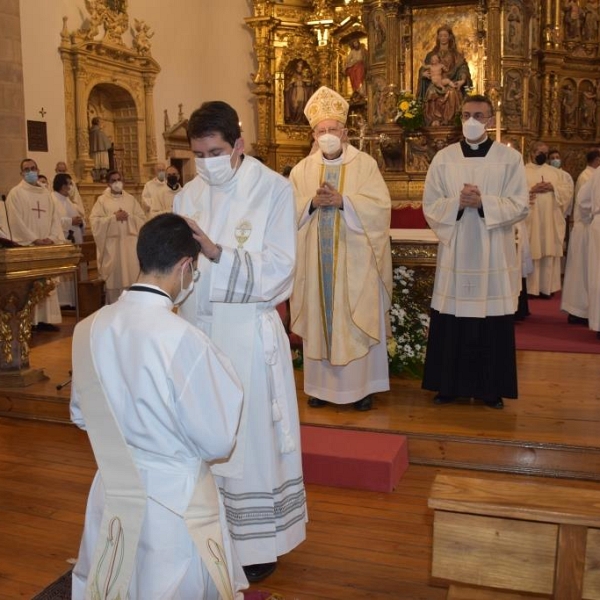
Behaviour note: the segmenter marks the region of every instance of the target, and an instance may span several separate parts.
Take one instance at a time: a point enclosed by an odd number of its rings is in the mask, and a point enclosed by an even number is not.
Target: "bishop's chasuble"
[[[294,288],[291,300],[291,329],[303,338],[305,392],[310,395],[336,404],[345,404],[357,401],[372,393],[389,390],[386,338],[387,312],[391,304],[392,282],[391,255],[389,233],[391,202],[388,189],[375,161],[368,155],[347,144],[341,158],[336,161],[325,161],[321,151],[317,151],[296,165],[289,176],[295,192],[298,223],[298,255]],[[310,212],[311,201],[321,183],[327,179],[343,196],[343,210],[324,208]]]

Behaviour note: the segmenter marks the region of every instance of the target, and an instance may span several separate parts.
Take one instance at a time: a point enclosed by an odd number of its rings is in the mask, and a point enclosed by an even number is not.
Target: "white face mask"
[[[160,171],[157,173],[157,177],[159,181],[163,182],[165,179],[166,172],[164,171]]]
[[[560,168],[562,163],[560,158],[550,159],[550,165],[556,168]]]
[[[473,141],[478,140],[485,134],[486,128],[484,124],[472,117],[462,123],[462,129],[465,140],[469,141]]]
[[[231,161],[233,155],[224,155],[206,158],[196,158],[195,161],[197,173],[206,183],[212,186],[217,186],[224,185],[232,179],[237,169],[239,161],[239,154],[234,167],[231,166]]]
[[[180,291],[177,295],[173,302],[174,306],[178,307],[186,300],[193,290],[195,281],[199,278],[199,272],[194,270],[191,261],[188,265],[191,271],[192,277],[189,285],[184,288],[183,281],[186,267],[183,267],[181,273]]]
[[[337,153],[341,148],[341,139],[337,136],[333,134],[327,133],[322,135],[317,138],[317,142],[322,153],[329,155]]]
[[[110,184],[111,191],[112,190],[115,194],[119,194],[122,193],[123,189],[123,182],[121,181],[115,181]]]

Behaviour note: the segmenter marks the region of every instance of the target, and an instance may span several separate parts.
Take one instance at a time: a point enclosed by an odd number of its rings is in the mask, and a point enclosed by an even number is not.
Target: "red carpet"
[[[394,489],[408,466],[407,440],[405,436],[394,434],[301,425],[303,475],[305,482],[320,485],[388,492]]]
[[[593,331],[582,325],[567,324],[567,313],[560,311],[561,294],[556,292],[551,299],[529,299],[529,305],[530,315],[524,321],[516,322],[515,330],[516,338],[516,346],[518,350],[533,350],[540,351],[600,354],[600,342]]]

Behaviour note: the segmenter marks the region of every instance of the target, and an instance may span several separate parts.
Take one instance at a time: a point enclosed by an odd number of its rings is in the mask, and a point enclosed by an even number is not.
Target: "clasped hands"
[[[314,208],[327,207],[332,207],[341,209],[343,205],[343,197],[332,185],[324,181],[317,190],[315,195],[312,200],[312,205]]]
[[[544,193],[553,192],[554,190],[553,184],[550,182],[546,182],[542,181],[537,183],[532,187],[530,189],[530,193],[536,194],[537,193]]]
[[[467,207],[480,208],[482,205],[481,193],[477,185],[465,183],[460,193],[459,198],[459,208],[463,209]]]
[[[114,213],[115,216],[117,221],[119,221],[123,222],[127,220],[129,215],[128,214],[125,210],[121,209],[120,209]]]

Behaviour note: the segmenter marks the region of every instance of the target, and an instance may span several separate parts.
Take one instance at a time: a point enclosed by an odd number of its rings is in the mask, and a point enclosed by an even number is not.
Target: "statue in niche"
[[[89,131],[89,148],[90,156],[94,161],[94,167],[92,170],[92,176],[94,181],[106,181],[107,174],[110,167],[109,152],[112,147],[112,142],[102,129],[100,117],[95,116],[91,122],[91,127]]]
[[[291,62],[286,71],[285,76],[286,84],[284,94],[284,121],[288,124],[306,124],[306,119],[303,112],[307,102],[314,92],[315,88],[312,71],[304,59],[298,59]]]
[[[134,19],[134,28],[131,30],[133,47],[137,50],[138,54],[142,56],[146,56],[150,54],[151,45],[149,40],[154,36],[154,32],[150,31],[150,27],[142,20]]]
[[[507,17],[507,47],[514,51],[521,50],[522,42],[521,14],[519,8],[516,4],[513,4],[508,11]]]
[[[427,172],[432,157],[432,153],[428,145],[427,137],[420,135],[419,136],[411,137],[407,139],[407,170],[414,172]]]
[[[503,111],[504,115],[510,120],[520,120],[522,113],[522,79],[520,73],[516,71],[508,71],[506,75],[505,96],[504,94]]]
[[[566,0],[563,5],[564,19],[563,17],[565,35],[565,39],[570,40],[576,40],[580,38],[581,34],[581,28],[584,17],[584,12],[579,4],[579,0]]]
[[[424,62],[419,71],[418,96],[424,104],[424,118],[426,126],[441,126],[453,124],[456,116],[459,111],[467,87],[471,87],[472,83],[468,65],[462,53],[457,49],[454,35],[450,26],[444,25],[437,29],[436,43],[433,49],[427,53]],[[432,79],[432,66],[435,73]]]
[[[574,85],[568,81],[562,88],[561,101],[561,113],[562,129],[571,129],[576,127],[577,115],[577,104],[576,91]]]
[[[349,77],[351,86],[353,91],[353,97],[365,97],[364,83],[366,74],[367,50],[365,45],[361,43],[359,38],[354,38],[350,43],[350,47],[345,62],[345,74]]]
[[[597,96],[596,91],[593,89],[582,91],[582,103],[581,124],[583,128],[591,129],[595,129],[596,125],[597,101]]]
[[[376,61],[379,61],[385,59],[386,47],[385,49],[387,34],[386,27],[381,12],[375,12],[373,19],[373,30],[374,52],[374,57]]]
[[[586,41],[594,41],[597,39],[600,20],[600,5],[599,0],[588,0],[585,7],[584,11],[583,34],[583,39]]]

